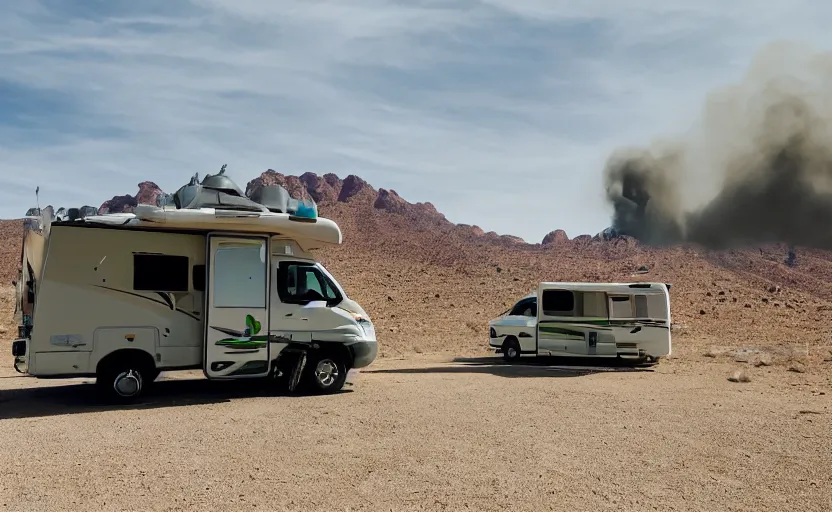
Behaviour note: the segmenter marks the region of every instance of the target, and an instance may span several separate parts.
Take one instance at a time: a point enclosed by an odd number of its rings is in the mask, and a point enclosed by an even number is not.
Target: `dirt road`
[[[357,376],[344,394],[325,397],[270,397],[254,389],[199,380],[162,380],[143,405],[119,410],[96,404],[89,385],[16,377],[3,366],[0,381],[0,510],[428,510],[832,510],[832,402],[824,381],[774,368],[757,371],[750,383],[728,383],[731,364],[664,362],[648,372],[613,368],[600,371],[536,364],[505,366],[496,358],[450,363],[423,357],[404,361],[381,360]]]

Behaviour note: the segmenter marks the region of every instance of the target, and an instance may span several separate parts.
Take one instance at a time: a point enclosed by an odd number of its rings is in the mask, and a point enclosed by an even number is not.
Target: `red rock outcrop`
[[[338,202],[347,202],[359,200],[368,200],[374,203],[376,196],[376,192],[368,183],[358,176],[350,175],[343,180],[341,190],[338,197]]]
[[[542,241],[542,245],[547,245],[563,243],[569,241],[567,234],[564,230],[559,229],[549,233],[544,237]]]
[[[120,213],[132,211],[135,206],[139,204],[150,204],[155,205],[158,197],[165,193],[153,182],[149,181],[145,181],[138,184],[139,191],[135,196],[125,195],[119,196],[115,196],[111,199],[104,202],[98,209],[99,214],[110,213]]]
[[[375,208],[384,210],[393,213],[406,213],[410,204],[399,196],[395,190],[389,190],[382,188],[380,188],[376,199],[373,205]]]
[[[300,175],[300,181],[304,186],[307,192],[316,203],[321,204],[331,203],[337,201],[341,188],[341,181],[334,175],[330,175],[336,178],[330,183],[325,176],[319,176],[311,171]]]
[[[293,197],[297,199],[310,199],[311,195],[302,179],[296,176],[288,176],[271,169],[270,168],[258,177],[248,182],[245,189],[246,195],[250,195],[256,190],[265,186],[278,185],[284,187],[289,193]]]

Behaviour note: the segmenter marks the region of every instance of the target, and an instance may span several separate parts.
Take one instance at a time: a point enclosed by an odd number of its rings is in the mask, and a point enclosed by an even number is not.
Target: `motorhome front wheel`
[[[519,359],[521,352],[520,346],[517,340],[513,337],[509,337],[504,341],[502,348],[503,355],[505,360],[509,361],[513,361]]]
[[[341,358],[327,354],[316,357],[311,357],[315,360],[311,361],[309,376],[310,383],[315,391],[326,393],[333,393],[339,391],[343,386],[346,380],[347,370]]]

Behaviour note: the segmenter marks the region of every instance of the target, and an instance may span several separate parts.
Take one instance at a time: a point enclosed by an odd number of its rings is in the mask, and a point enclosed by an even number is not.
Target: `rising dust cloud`
[[[818,53],[792,43],[776,43],[763,48],[757,55],[740,83],[709,93],[699,123],[685,136],[653,144],[648,148],[627,148],[615,151],[608,159],[604,174],[606,197],[614,209],[613,228],[644,242],[659,245],[690,242],[717,249],[778,242],[807,247],[832,249],[832,52]],[[713,189],[703,197],[703,187]]]

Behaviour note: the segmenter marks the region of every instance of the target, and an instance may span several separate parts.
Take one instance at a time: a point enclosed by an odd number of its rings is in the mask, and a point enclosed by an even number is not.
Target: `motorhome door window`
[[[213,307],[240,308],[266,308],[266,274],[267,270],[266,263],[261,260],[261,248],[266,243],[261,242],[248,245],[232,245],[218,248],[214,256],[213,267]]]

